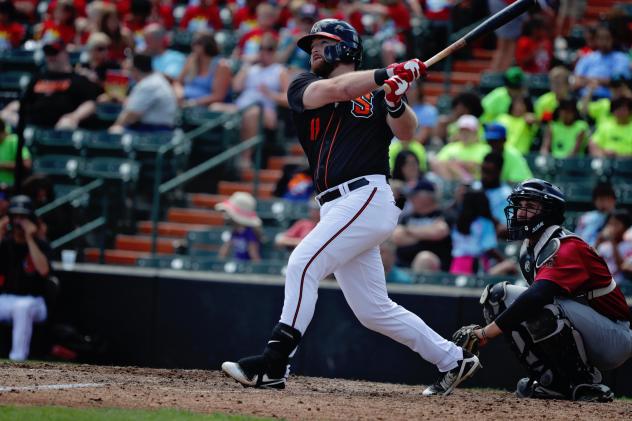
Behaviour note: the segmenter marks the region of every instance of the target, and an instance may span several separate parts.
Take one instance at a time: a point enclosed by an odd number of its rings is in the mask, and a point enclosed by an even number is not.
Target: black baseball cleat
[[[579,384],[573,388],[572,396],[572,400],[576,401],[593,402],[610,402],[614,399],[614,394],[609,387],[603,384]]]
[[[440,395],[447,396],[460,384],[474,375],[476,371],[482,367],[482,366],[479,360],[476,356],[464,349],[463,352],[463,359],[459,361],[457,367],[447,372],[443,373],[441,377],[432,385],[426,388],[423,392],[423,396],[427,396]]]
[[[551,387],[546,387],[540,384],[538,381],[525,377],[518,381],[515,394],[519,398],[549,399],[559,399],[563,400],[568,399],[567,394],[562,391],[557,390]]]
[[[222,364],[222,371],[245,387],[279,389],[284,389],[289,372],[289,366],[275,370],[271,370],[264,357],[260,355],[241,359],[237,362],[231,362],[227,361]]]

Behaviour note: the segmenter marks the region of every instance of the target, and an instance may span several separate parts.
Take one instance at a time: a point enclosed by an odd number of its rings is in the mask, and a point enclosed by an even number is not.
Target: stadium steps
[[[191,224],[171,222],[158,222],[158,237],[178,238],[182,238],[186,237],[187,233],[193,231],[202,231],[217,227],[212,225],[195,224]],[[148,235],[152,235],[152,221],[140,221],[137,225],[138,234]]]
[[[489,69],[490,61],[488,60],[482,60],[460,60],[455,62],[453,66],[453,71],[457,72],[474,73],[481,73]]]
[[[136,265],[137,260],[140,258],[146,258],[150,257],[150,253],[144,252],[124,250],[104,250],[104,258],[105,264],[120,265]],[[100,250],[97,248],[86,248],[84,251],[85,261],[91,263],[99,263]]]
[[[151,236],[137,235],[126,235],[120,234],[116,236],[115,245],[115,249],[117,250],[145,252],[150,252],[151,250],[152,241]],[[181,241],[175,239],[159,238],[157,240],[157,252],[171,254],[175,253],[177,248],[181,245]]]
[[[272,183],[276,184],[282,175],[282,170],[262,169],[259,172],[259,179],[260,183]],[[255,172],[253,168],[248,168],[241,171],[241,178],[243,181],[250,182],[254,180]]]
[[[200,193],[193,193],[188,195],[187,199],[190,206],[198,208],[203,208],[214,209],[215,205],[229,198],[229,196],[223,195],[212,194]]]
[[[289,155],[294,156],[302,156],[304,152],[303,151],[302,147],[299,142],[294,142],[289,145],[288,150]]]
[[[495,51],[481,48],[474,48],[472,51],[473,58],[479,60],[491,60],[493,56],[494,52]]]
[[[183,208],[172,207],[168,209],[167,216],[167,221],[171,222],[187,224],[204,225],[218,226],[224,224],[224,217],[221,212],[207,209]]]
[[[220,195],[225,195],[229,196],[236,192],[246,192],[254,194],[254,183],[252,182],[219,181],[218,186],[218,191]],[[267,198],[271,198],[275,189],[275,183],[263,183],[259,183],[257,197],[261,199]]]
[[[450,72],[451,83],[455,85],[464,85],[469,84],[478,85],[480,82],[481,73],[457,72]],[[446,77],[446,73],[442,72],[429,72],[427,78],[428,82],[443,83]]]

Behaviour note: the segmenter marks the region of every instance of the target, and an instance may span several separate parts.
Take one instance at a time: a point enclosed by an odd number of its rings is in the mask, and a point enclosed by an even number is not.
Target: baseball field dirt
[[[422,386],[416,386],[294,376],[284,391],[245,389],[217,371],[151,369],[127,367],[112,367],[49,363],[31,363],[21,364],[5,363],[0,366],[0,405],[10,405],[121,408],[175,408],[204,413],[217,412],[279,418],[290,420],[406,420],[415,419],[450,420],[477,419],[620,420],[632,420],[632,400],[619,400],[605,404],[577,403],[558,401],[519,400],[510,393],[500,391],[459,389],[449,397],[421,397]]]

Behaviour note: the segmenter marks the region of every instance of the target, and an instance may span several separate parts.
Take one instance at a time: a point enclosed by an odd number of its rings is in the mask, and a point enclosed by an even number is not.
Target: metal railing
[[[160,202],[161,196],[202,174],[212,169],[252,147],[256,147],[254,174],[254,195],[257,196],[259,184],[259,171],[261,164],[261,145],[265,139],[262,133],[262,120],[263,110],[260,111],[258,134],[232,147],[165,182],[161,182],[165,155],[180,144],[163,145],[157,152],[155,176],[151,212],[152,233],[151,237],[151,255],[155,258],[157,251],[158,224],[160,209]],[[208,131],[225,124],[234,119],[240,119],[243,114],[251,106],[235,114],[224,114],[186,133],[183,138],[183,142],[193,142],[196,137]]]

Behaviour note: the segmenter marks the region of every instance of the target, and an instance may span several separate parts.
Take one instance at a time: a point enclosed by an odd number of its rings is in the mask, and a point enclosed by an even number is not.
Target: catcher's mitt
[[[457,345],[461,347],[478,356],[479,354],[479,340],[477,336],[472,331],[483,328],[475,324],[460,327],[452,336],[452,341]]]

